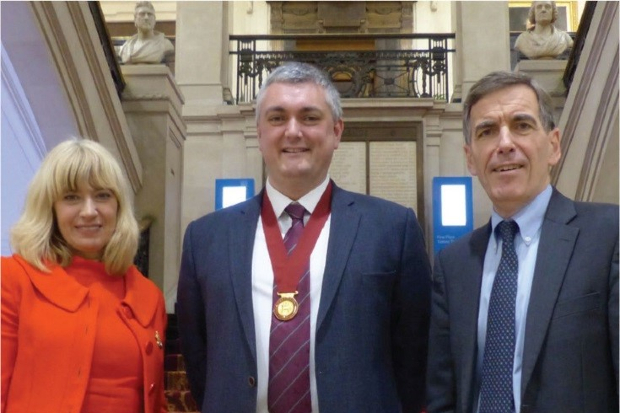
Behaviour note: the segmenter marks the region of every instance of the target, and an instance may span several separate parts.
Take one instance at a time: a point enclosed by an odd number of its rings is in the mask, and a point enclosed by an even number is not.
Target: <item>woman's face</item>
[[[87,184],[80,184],[76,191],[64,193],[54,204],[54,210],[59,230],[62,236],[75,255],[90,259],[100,259],[106,246],[115,230],[117,220],[118,202],[113,192],[108,189],[96,189]]]

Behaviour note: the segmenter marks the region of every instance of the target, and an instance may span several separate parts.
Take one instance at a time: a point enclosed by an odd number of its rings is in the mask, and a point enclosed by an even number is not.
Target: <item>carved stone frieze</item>
[[[303,34],[326,33],[408,33],[412,31],[413,13],[413,2],[407,1],[270,1],[271,15],[271,34]]]

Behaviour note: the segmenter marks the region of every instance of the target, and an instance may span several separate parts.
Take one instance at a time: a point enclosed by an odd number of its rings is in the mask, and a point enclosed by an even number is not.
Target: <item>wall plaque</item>
[[[392,141],[388,142],[370,142],[369,147],[369,194],[393,201],[402,205],[413,208],[417,212],[416,146],[416,141]]]
[[[366,142],[341,142],[338,149],[334,153],[329,172],[330,176],[337,185],[347,190],[364,194],[366,193]]]

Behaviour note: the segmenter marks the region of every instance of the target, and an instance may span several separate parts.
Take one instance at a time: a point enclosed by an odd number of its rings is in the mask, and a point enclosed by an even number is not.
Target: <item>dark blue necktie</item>
[[[515,309],[517,289],[518,269],[518,261],[514,245],[514,238],[519,229],[518,224],[513,221],[502,221],[496,228],[502,239],[502,254],[491,292],[488,314],[486,340],[484,351],[481,380],[480,401],[479,413],[510,413],[515,411],[513,396],[513,363],[515,344]]]

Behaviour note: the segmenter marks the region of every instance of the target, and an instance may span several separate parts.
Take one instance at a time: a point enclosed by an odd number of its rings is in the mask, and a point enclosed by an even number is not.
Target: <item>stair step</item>
[[[179,354],[181,353],[180,344],[180,340],[178,339],[173,339],[167,338],[165,348],[166,354]]]
[[[196,403],[188,390],[166,390],[165,393],[167,401],[168,407],[168,412],[199,412]]]
[[[190,389],[188,380],[187,375],[185,371],[169,371],[164,374],[165,388],[166,390],[170,390],[189,391]]]
[[[169,371],[182,371],[186,370],[186,368],[183,356],[180,354],[166,354],[164,361],[164,370],[168,372]]]

